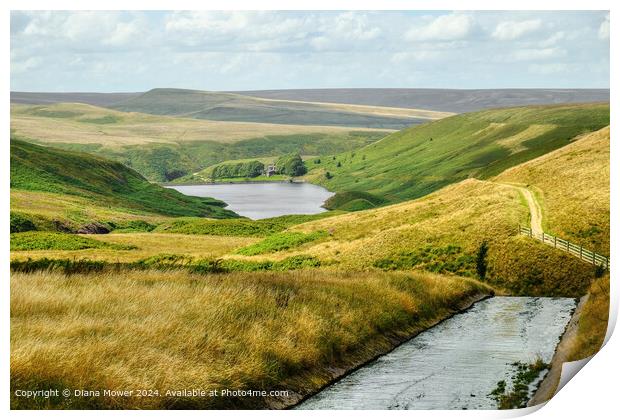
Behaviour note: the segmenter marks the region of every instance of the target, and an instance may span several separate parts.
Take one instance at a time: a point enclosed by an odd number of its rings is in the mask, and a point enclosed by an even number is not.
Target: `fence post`
[[[595,265],[596,265],[596,253],[594,252],[592,252],[592,264]]]
[[[557,236],[554,236],[554,248],[557,248]]]
[[[583,246],[580,245],[580,259],[583,259]]]

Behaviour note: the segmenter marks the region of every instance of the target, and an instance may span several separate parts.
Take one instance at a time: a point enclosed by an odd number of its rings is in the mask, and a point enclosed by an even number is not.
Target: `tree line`
[[[247,178],[253,178],[262,175],[265,171],[265,165],[259,161],[256,160],[245,162],[220,164],[213,168],[211,175],[212,179],[221,178],[236,178],[240,177]],[[276,174],[291,176],[299,176],[306,173],[307,169],[300,155],[298,154],[288,154],[279,157],[275,162],[276,168]]]

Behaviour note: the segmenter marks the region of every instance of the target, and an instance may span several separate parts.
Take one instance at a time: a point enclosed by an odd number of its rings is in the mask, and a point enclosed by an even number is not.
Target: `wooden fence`
[[[600,266],[608,270],[610,265],[609,257],[585,249],[581,246],[555,236],[547,234],[543,232],[541,234],[533,232],[531,228],[522,226],[519,226],[519,233],[538,240],[546,244],[570,253],[576,256],[582,260],[597,266]]]

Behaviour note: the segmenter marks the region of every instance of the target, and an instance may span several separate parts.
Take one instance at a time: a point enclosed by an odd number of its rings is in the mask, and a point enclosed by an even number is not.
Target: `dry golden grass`
[[[183,272],[129,271],[67,276],[52,272],[11,275],[11,385],[13,389],[32,389],[59,388],[101,390],[106,389],[158,389],[159,398],[115,398],[107,397],[40,400],[12,399],[12,407],[109,408],[157,408],[276,407],[283,401],[256,399],[164,397],[166,390],[199,389],[289,390],[299,396],[317,390],[332,378],[336,369],[349,368],[391,348],[396,340],[402,340],[448,316],[474,297],[490,293],[487,287],[472,280],[421,273],[343,272],[309,270],[283,273],[232,274],[200,276]]]
[[[345,133],[351,131],[392,131],[394,130],[323,126],[214,121],[153,115],[131,112],[122,112],[84,104],[63,103],[44,106],[11,105],[11,129],[16,136],[35,139],[46,142],[55,143],[101,144],[110,147],[117,147],[154,142],[159,143],[176,143],[188,141],[211,141],[227,143],[269,135],[281,135],[317,133]],[[61,113],[75,113],[79,115],[68,117],[53,117],[33,115],[33,109],[43,108],[52,115],[64,115]],[[112,123],[91,123],[83,120],[95,120],[108,116],[118,119]]]
[[[587,248],[609,256],[610,217],[610,131],[607,127],[579,139],[567,146],[508,170],[496,177],[497,181],[514,183],[527,186],[535,192],[543,209],[543,226],[547,232],[575,242]]]
[[[609,315],[610,301],[610,280],[609,273],[593,282],[589,289],[588,299],[584,306],[580,317],[576,336],[570,347],[567,360],[572,361],[579,360],[593,355],[601,348],[607,331]]]
[[[515,234],[518,224],[527,222],[528,210],[522,203],[519,193],[512,188],[493,183],[469,179],[419,199],[381,208],[347,214],[296,226],[292,230],[311,232],[323,230],[330,233],[330,240],[295,251],[316,255],[323,259],[334,259],[349,268],[361,268],[369,266],[378,259],[387,257],[395,253],[415,250],[429,245],[434,246],[459,245],[473,253],[484,239],[494,242],[496,238],[505,238]],[[288,254],[283,252],[277,255],[282,258]]]
[[[370,115],[394,117],[405,117],[427,119],[432,120],[444,118],[454,115],[456,113],[410,108],[403,108],[382,106],[362,105],[327,102],[312,102],[278,99],[256,98],[251,98],[260,102],[290,103],[297,104],[306,104],[319,105],[324,108],[338,112],[350,112]]]
[[[440,190],[423,198],[386,207],[341,215],[292,227],[291,230],[307,232],[326,231],[329,235],[327,239],[304,245],[285,251],[253,257],[235,257],[249,259],[281,259],[297,254],[311,255],[345,269],[365,269],[372,266],[422,269],[446,273],[450,272],[476,277],[475,256],[482,243],[488,243],[488,264],[487,281],[509,294],[524,295],[580,296],[585,293],[595,271],[591,266],[570,255],[527,238],[518,236],[518,225],[529,223],[528,206],[517,188],[499,183],[469,179]]]
[[[84,259],[114,262],[131,262],[162,254],[171,254],[187,256],[199,259],[215,259],[238,248],[249,245],[260,240],[256,238],[220,236],[149,233],[113,233],[104,235],[79,235],[104,241],[108,243],[121,245],[136,246],[137,249],[124,250],[106,249],[58,250],[11,251],[11,259],[22,260],[29,258],[36,259],[44,258],[63,259]]]

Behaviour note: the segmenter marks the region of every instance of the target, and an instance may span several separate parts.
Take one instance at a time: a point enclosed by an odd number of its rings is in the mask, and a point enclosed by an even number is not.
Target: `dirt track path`
[[[539,203],[536,199],[533,193],[528,188],[514,184],[506,183],[501,184],[512,187],[519,190],[523,196],[527,201],[530,213],[530,222],[532,233],[541,235],[543,233],[542,222],[542,210]]]
[[[534,234],[542,234],[543,230],[542,225],[542,211],[540,206],[533,193],[528,189],[524,187],[515,187],[520,190],[523,195],[528,203],[531,218],[530,222],[532,230]]]

